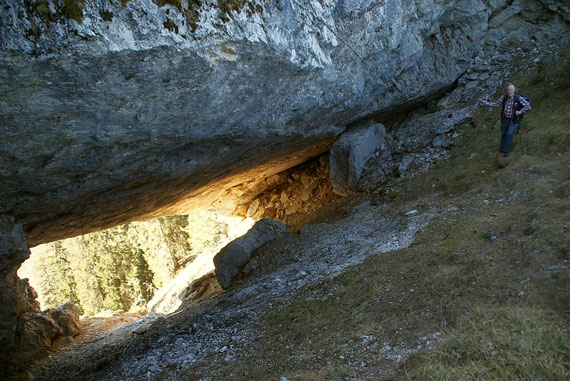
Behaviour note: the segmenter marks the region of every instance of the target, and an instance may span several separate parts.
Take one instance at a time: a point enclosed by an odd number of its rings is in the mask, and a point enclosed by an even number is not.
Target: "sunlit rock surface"
[[[454,82],[478,53],[488,13],[480,0],[444,1],[376,1],[368,0],[247,2],[241,10],[224,12],[213,2],[204,2],[195,12],[169,5],[161,7],[149,0],[134,0],[125,4],[87,0],[79,15],[51,2],[29,5],[23,1],[5,0],[0,25],[0,103],[2,108],[0,154],[0,213],[12,214],[23,226],[28,244],[33,245],[131,221],[184,212],[199,205],[210,204],[224,196],[227,189],[246,181],[274,174],[324,152],[347,125],[378,112],[421,99]]]
[[[259,181],[248,182],[231,189],[232,195],[244,201],[232,216],[225,216],[212,209],[194,211],[189,215],[163,217],[140,222],[133,222],[101,231],[40,245],[31,249],[31,256],[18,270],[19,278],[29,278],[29,283],[38,292],[38,300],[43,308],[56,307],[69,300],[74,301],[81,309],[83,315],[91,316],[107,310],[120,310],[138,313],[153,311],[160,313],[170,313],[180,306],[183,300],[195,301],[194,297],[180,297],[186,293],[189,284],[214,268],[212,257],[231,241],[247,232],[256,220],[263,218],[279,219],[288,225],[288,229],[294,230],[301,226],[304,215],[338,198],[333,192],[329,180],[328,155],[323,155],[290,169]]]

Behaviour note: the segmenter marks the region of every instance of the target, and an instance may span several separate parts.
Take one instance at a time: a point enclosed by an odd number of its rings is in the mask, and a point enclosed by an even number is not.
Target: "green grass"
[[[83,13],[84,8],[85,4],[83,0],[64,0],[64,9],[67,16],[68,17],[75,20],[80,24],[82,23]]]

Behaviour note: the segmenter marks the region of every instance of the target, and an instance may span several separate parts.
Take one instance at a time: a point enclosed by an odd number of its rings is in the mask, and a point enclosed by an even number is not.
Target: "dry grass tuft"
[[[502,380],[561,380],[568,379],[570,366],[569,358],[570,348],[570,340],[564,324],[554,319],[547,312],[531,308],[500,307],[478,309],[463,317],[457,329],[449,333],[446,342],[436,350],[424,356],[419,356],[422,365],[403,378],[411,380],[465,380],[469,379]]]

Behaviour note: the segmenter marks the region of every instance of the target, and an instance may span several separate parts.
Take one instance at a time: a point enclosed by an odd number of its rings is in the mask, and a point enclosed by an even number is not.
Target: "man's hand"
[[[521,115],[522,114],[521,111],[516,111],[515,114],[517,115]]]

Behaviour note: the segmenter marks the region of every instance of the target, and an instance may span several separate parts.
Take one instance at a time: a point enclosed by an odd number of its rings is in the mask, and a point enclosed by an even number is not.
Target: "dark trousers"
[[[517,129],[518,129],[519,123],[518,121],[514,122],[509,118],[504,118],[502,122],[501,128],[502,134],[499,151],[504,155],[508,155],[513,138],[513,136]]]

